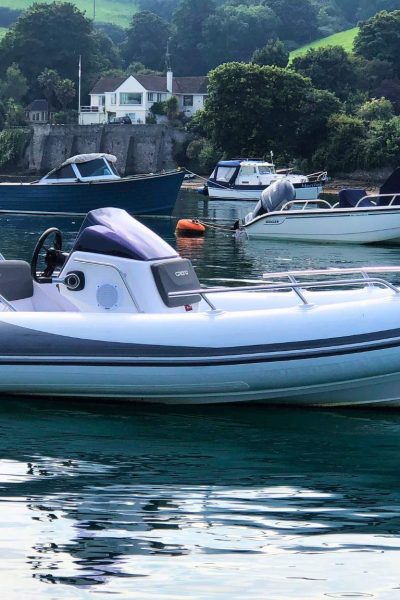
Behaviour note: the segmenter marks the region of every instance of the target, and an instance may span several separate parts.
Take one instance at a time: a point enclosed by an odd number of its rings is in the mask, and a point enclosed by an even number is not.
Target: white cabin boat
[[[256,201],[260,200],[262,191],[274,182],[286,178],[294,185],[296,199],[316,199],[322,191],[327,178],[327,172],[320,172],[308,175],[300,175],[292,173],[290,169],[276,170],[274,163],[256,159],[236,159],[219,161],[213,172],[208,179],[206,185],[198,190],[212,199],[243,200]]]
[[[339,201],[333,205],[322,199],[302,201],[296,200],[293,186],[287,179],[273,184],[263,192],[262,197],[252,212],[235,224],[237,235],[244,235],[248,238],[300,241],[327,243],[341,243],[364,244],[400,241],[400,169],[395,171],[377,194],[367,195],[364,189],[347,189],[339,191]]]
[[[241,288],[201,288],[190,261],[181,258],[173,248],[121,209],[98,209],[88,214],[70,252],[62,253],[62,232],[52,227],[40,237],[32,257],[31,267],[24,261],[0,260],[0,393],[33,396],[100,398],[181,404],[258,401],[279,404],[322,406],[400,406],[400,289],[381,276],[382,271],[400,272],[400,267],[273,273],[267,273],[259,284]],[[41,251],[45,251],[45,270],[39,270]]]

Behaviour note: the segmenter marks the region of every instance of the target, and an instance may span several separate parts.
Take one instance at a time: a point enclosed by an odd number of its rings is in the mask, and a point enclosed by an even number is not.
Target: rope
[[[228,231],[232,234],[232,229],[233,228],[220,225],[214,224],[216,223],[211,223],[206,221],[202,221],[198,219],[191,219],[192,222],[200,224],[211,229],[219,230],[224,231]]]

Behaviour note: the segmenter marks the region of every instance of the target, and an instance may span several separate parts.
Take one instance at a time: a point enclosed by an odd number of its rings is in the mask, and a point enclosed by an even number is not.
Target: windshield
[[[100,158],[101,159],[95,159],[84,163],[80,163],[76,165],[80,173],[83,178],[88,177],[108,176],[113,175],[111,171],[104,159]]]
[[[275,169],[273,167],[263,166],[262,165],[258,167],[259,173],[260,175],[269,174],[273,174],[275,173]]]
[[[217,181],[229,182],[236,170],[236,168],[234,167],[218,167],[217,171],[217,175],[216,177]]]

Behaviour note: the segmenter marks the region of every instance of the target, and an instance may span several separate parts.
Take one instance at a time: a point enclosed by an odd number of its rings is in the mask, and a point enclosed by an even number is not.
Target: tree
[[[331,173],[335,173],[340,172],[345,173],[351,172],[359,168],[364,166],[363,160],[364,142],[367,136],[367,128],[362,120],[351,116],[338,114],[330,117],[327,124],[327,139],[324,145],[320,146],[313,156],[313,163],[316,165],[327,164]]]
[[[340,113],[342,109],[341,103],[335,95],[329,91],[317,89],[310,87],[300,99],[299,110],[300,116],[296,135],[298,139],[299,147],[299,152],[302,157],[310,158],[315,151],[315,149],[324,143],[328,134],[328,122],[332,115]],[[317,169],[321,169],[324,165],[317,165]]]
[[[127,33],[125,29],[113,23],[95,22],[94,25],[95,29],[98,29],[102,31],[111,39],[113,43],[119,45],[125,42]]]
[[[54,2],[50,4],[35,3],[22,14],[13,27],[3,38],[0,43],[0,71],[4,72],[14,62],[18,64],[29,85],[34,87],[37,83],[37,77],[46,68],[56,70],[63,77],[73,79],[77,78],[78,60],[81,54],[86,67],[86,74],[93,73],[96,67],[96,48],[92,34],[92,23],[73,5],[69,3]]]
[[[390,79],[388,80],[383,80],[380,84],[376,89],[375,92],[378,97],[384,97],[390,100],[395,110],[396,114],[400,114],[400,79]]]
[[[63,111],[65,111],[67,107],[71,102],[75,96],[76,92],[75,91],[75,87],[73,81],[66,79],[61,79],[56,83],[55,90],[55,94],[58,101],[61,105]]]
[[[178,6],[179,0],[139,0],[139,5],[142,10],[146,10],[156,14],[164,19],[170,21],[174,12]]]
[[[398,167],[398,159],[400,152],[400,117],[393,117],[389,120],[380,120],[372,121],[369,125],[368,134],[364,140],[363,145],[363,162],[366,168],[375,168],[391,166]]]
[[[278,33],[280,39],[297,41],[300,44],[306,43],[318,37],[318,27],[316,10],[313,4],[308,0],[268,0],[268,4],[276,14],[280,20],[280,27]]]
[[[28,91],[28,87],[26,79],[19,68],[17,64],[13,63],[6,71],[5,79],[2,83],[1,88],[1,94],[4,99],[11,98],[18,103],[25,97]]]
[[[214,0],[181,0],[173,16],[174,33],[171,44],[174,70],[180,74],[185,75],[203,75],[207,73],[208,69],[208,61],[205,50],[204,43],[204,27],[206,20],[215,12],[215,5]]]
[[[248,6],[242,3],[237,6],[229,4],[220,6],[205,22],[203,29],[204,37],[204,54],[209,60],[209,66],[214,67],[224,62],[237,61],[243,61],[248,62],[256,48],[265,45],[269,38],[273,38],[277,36],[278,20],[274,12],[268,7],[260,4]]]
[[[297,153],[303,141],[298,134],[304,131],[304,122],[316,109],[315,95],[310,81],[295,72],[272,66],[261,66],[254,64],[228,63],[218,67],[209,74],[209,95],[205,107],[197,121],[201,120],[201,127],[215,148],[229,156],[247,155],[262,156],[272,147],[278,152]],[[327,112],[317,127],[321,128],[326,117],[333,110],[337,110],[338,102],[328,93],[331,108]],[[317,100],[322,106],[323,98],[321,94]]]
[[[38,83],[44,94],[48,102],[49,106],[51,106],[54,100],[56,87],[59,83],[60,77],[56,70],[46,68],[38,77]]]
[[[261,65],[273,65],[284,68],[288,65],[289,57],[289,53],[286,49],[284,44],[278,39],[272,39],[262,48],[255,50],[252,57],[251,62]]]
[[[393,106],[389,99],[383,98],[374,98],[364,103],[359,109],[357,113],[358,117],[366,121],[377,121],[375,120],[389,121],[394,115]]]
[[[130,27],[127,32],[127,41],[124,48],[124,56],[126,64],[133,62],[138,62],[143,63],[146,67],[157,70],[163,70],[165,63],[165,59],[168,40],[171,34],[170,26],[164,19],[148,11],[143,11],[135,14],[132,19]]]
[[[335,93],[339,98],[344,99],[354,86],[354,71],[348,55],[342,47],[338,46],[328,46],[316,49],[310,49],[305,55],[297,57],[293,60],[292,67],[297,73],[310,78],[314,86],[321,89],[325,89]]]
[[[390,12],[382,11],[367,21],[360,23],[360,28],[354,42],[354,49],[355,53],[369,60],[376,59],[390,62],[393,66],[397,74],[400,75],[400,10]]]

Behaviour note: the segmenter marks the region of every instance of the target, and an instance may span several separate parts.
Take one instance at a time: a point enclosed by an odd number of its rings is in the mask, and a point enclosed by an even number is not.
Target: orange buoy
[[[204,235],[206,228],[201,222],[196,219],[182,219],[177,222],[175,233],[178,235],[189,236],[200,236]]]

